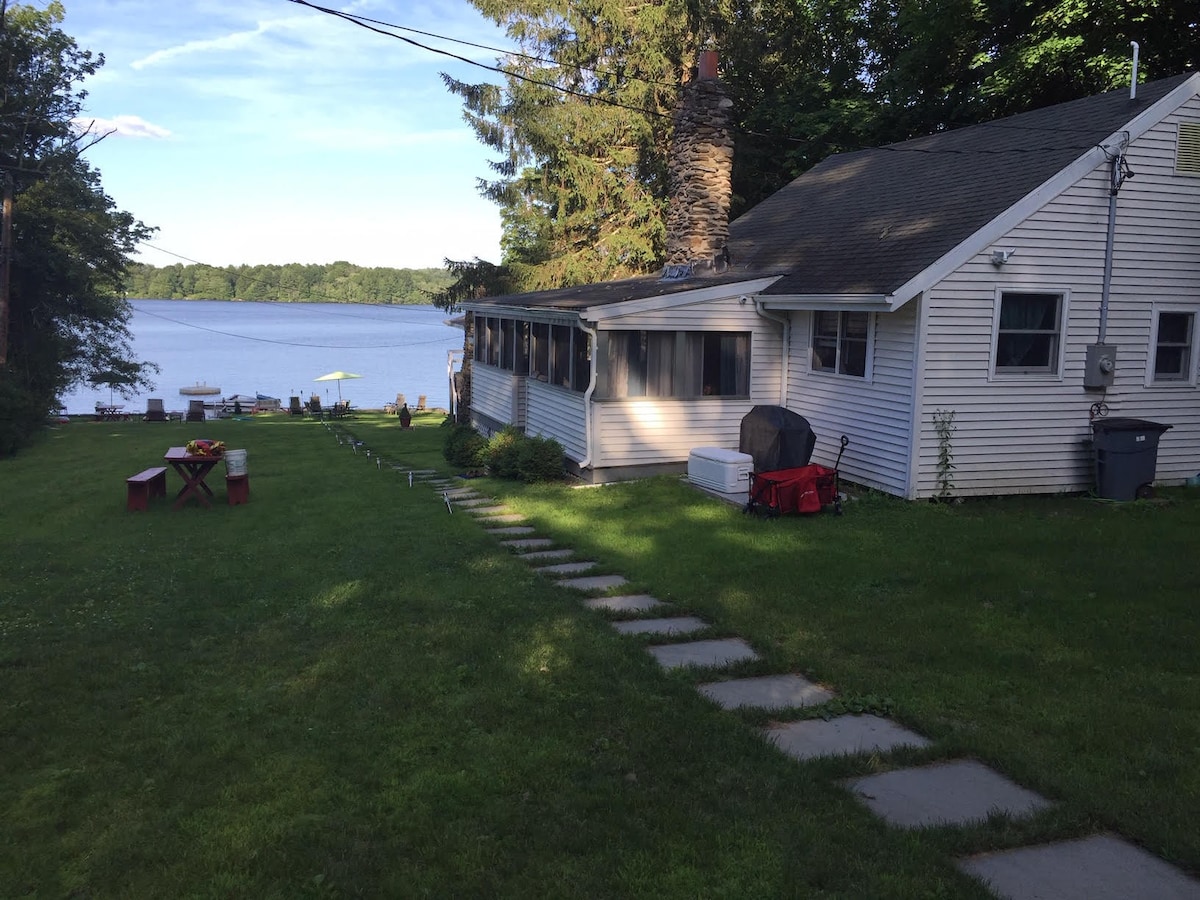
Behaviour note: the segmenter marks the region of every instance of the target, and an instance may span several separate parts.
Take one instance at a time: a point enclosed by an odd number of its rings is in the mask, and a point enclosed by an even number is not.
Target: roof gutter
[[[788,384],[790,373],[790,364],[792,325],[790,315],[773,314],[767,310],[761,297],[756,297],[754,301],[756,313],[763,318],[780,324],[782,331],[782,355],[780,397],[779,405],[786,408],[787,404]]]

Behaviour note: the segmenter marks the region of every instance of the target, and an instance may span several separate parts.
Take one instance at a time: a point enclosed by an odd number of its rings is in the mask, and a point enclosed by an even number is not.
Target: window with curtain
[[[997,373],[1016,374],[1048,374],[1057,372],[1061,339],[1062,294],[1053,293],[1030,293],[1002,292],[1000,300],[1000,311],[995,350],[995,369]]]
[[[748,396],[750,375],[750,334],[746,332],[615,331],[607,333],[606,369],[607,381],[606,396],[613,399],[639,397],[688,398],[700,396]]]
[[[1153,382],[1190,382],[1193,353],[1195,314],[1191,312],[1165,311],[1158,313],[1156,328],[1156,341],[1154,357]]]
[[[865,377],[867,369],[869,330],[869,313],[821,310],[813,312],[812,354],[812,371],[829,372],[857,377]]]

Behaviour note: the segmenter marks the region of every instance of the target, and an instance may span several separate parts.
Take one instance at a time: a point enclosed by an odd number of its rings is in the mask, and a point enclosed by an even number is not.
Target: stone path
[[[959,870],[982,881],[999,898],[1019,900],[1200,900],[1200,882],[1160,859],[1113,835],[1101,834],[1074,840],[981,854],[955,861]],[[628,583],[620,574],[579,575],[600,565],[592,560],[573,560],[574,552],[541,535],[519,515],[457,480],[445,479],[432,470],[411,470],[393,465],[412,484],[420,482],[438,491],[450,512],[455,507],[470,514],[504,546],[531,563],[538,574],[579,595],[586,608],[622,617],[655,611],[660,617],[613,620],[616,632],[639,639],[651,636],[674,638],[714,630],[711,624],[694,616],[672,613],[673,606],[647,594],[613,594]],[[900,768],[842,782],[845,788],[888,824],[900,828],[951,827],[976,823],[998,814],[1019,821],[1052,807],[1051,802],[976,761],[958,759]],[[867,753],[881,756],[901,748],[934,748],[933,742],[892,720],[874,715],[842,715],[824,719],[805,718],[760,729],[765,739],[788,756],[801,762],[823,756]],[[834,699],[835,693],[794,673],[744,678],[718,679],[699,684],[697,690],[723,710],[756,709],[779,711],[810,709]],[[727,637],[645,644],[645,650],[666,670],[690,667],[719,676],[720,670],[760,657],[741,637]]]

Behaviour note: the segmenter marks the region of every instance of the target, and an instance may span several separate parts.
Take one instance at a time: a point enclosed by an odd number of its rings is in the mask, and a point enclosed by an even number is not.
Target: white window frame
[[[1153,303],[1151,309],[1150,329],[1145,372],[1145,386],[1157,389],[1169,389],[1194,388],[1197,384],[1197,375],[1200,366],[1200,304],[1162,303]],[[1192,315],[1190,356],[1185,377],[1178,379],[1155,379],[1155,368],[1158,345],[1158,331],[1162,313],[1180,313]]]
[[[995,287],[993,303],[992,330],[989,348],[989,381],[1032,383],[1039,381],[1048,382],[1059,382],[1063,381],[1064,359],[1066,355],[1070,302],[1070,289],[1062,287],[1039,285],[1005,285]],[[1012,370],[997,366],[997,348],[1000,331],[1000,321],[1003,298],[1007,294],[1057,294],[1060,299],[1058,322],[1058,344],[1054,369],[1027,371]]]
[[[877,316],[874,312],[863,310],[826,310],[809,310],[807,360],[809,373],[818,377],[845,380],[856,384],[871,383],[873,379],[873,363]],[[861,313],[867,315],[867,329],[864,372],[862,376],[840,372],[842,335],[842,315],[848,313]],[[833,369],[817,368],[813,363],[816,339],[816,321],[818,312],[833,312],[838,314],[837,361]]]

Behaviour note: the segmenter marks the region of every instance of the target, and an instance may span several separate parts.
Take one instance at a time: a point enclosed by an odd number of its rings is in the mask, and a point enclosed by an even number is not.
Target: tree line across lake
[[[404,269],[362,267],[340,261],[329,264],[271,264],[218,267],[203,264],[156,266],[140,263],[130,264],[125,285],[126,296],[131,299],[186,299],[389,304],[430,304],[433,295],[445,289],[454,277],[444,268]]]

